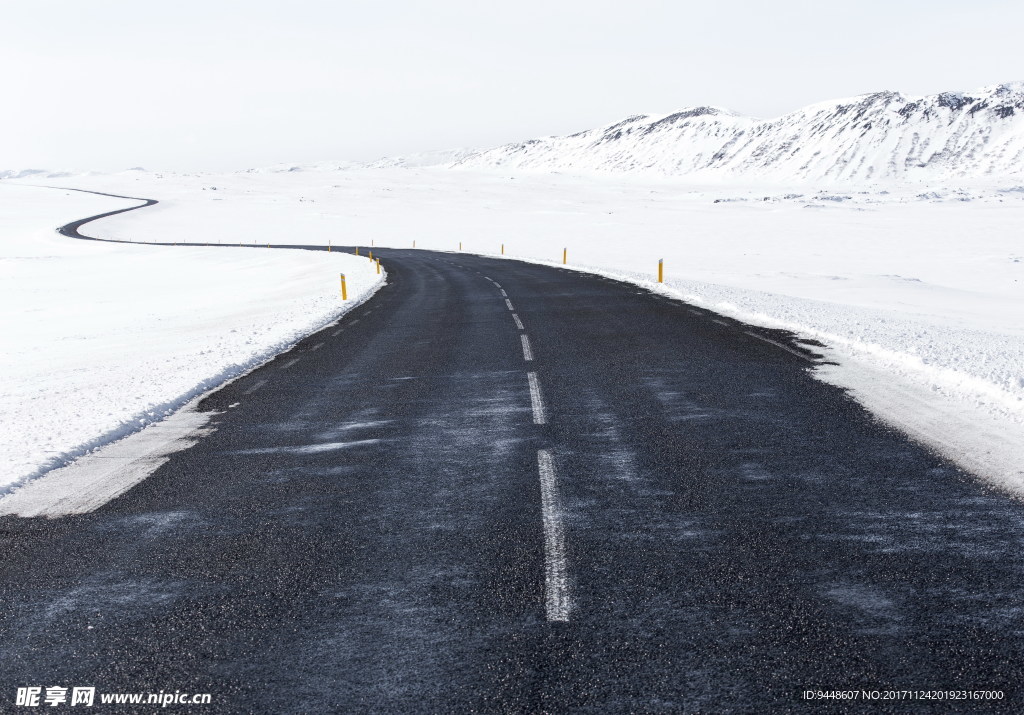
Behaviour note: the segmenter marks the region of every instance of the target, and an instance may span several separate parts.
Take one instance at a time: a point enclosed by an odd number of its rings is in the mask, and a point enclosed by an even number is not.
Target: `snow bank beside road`
[[[0,450],[0,493],[71,458],[160,418],[194,396],[270,357],[311,331],[327,323],[374,290],[380,281],[369,261],[344,254],[260,249],[137,246],[81,241],[60,236],[53,229],[72,220],[134,204],[126,200],[3,183],[0,187],[0,304],[8,307],[0,313],[0,368],[4,376],[0,389],[4,434]],[[347,275],[350,301],[343,305],[338,296],[338,273]],[[85,234],[97,235],[103,220],[82,229]]]

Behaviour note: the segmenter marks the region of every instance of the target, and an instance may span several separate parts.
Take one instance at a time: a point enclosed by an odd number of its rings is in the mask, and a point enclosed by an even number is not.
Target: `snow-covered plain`
[[[76,192],[0,182],[0,299],[5,308],[0,314],[0,372],[0,413],[4,430],[0,449],[0,494],[66,461],[162,418],[197,394],[261,362],[368,296],[380,283],[369,261],[337,253],[257,249],[136,246],[74,240],[55,233],[55,227],[77,219],[139,203]],[[351,299],[343,305],[338,296],[338,273],[346,273]],[[99,223],[87,225],[82,232],[91,233]],[[203,234],[216,242],[216,232]]]
[[[675,178],[518,174],[433,168],[333,169],[325,165],[219,175],[164,175],[142,172],[60,179],[62,185],[161,199],[158,206],[117,216],[89,226],[99,236],[140,241],[359,244],[456,251],[460,241],[468,252],[497,255],[504,243],[506,256],[556,264],[567,247],[570,266],[625,278],[755,324],[789,329],[828,345],[827,356],[840,365],[817,368],[817,376],[848,388],[873,411],[995,484],[1024,492],[1024,251],[1019,238],[1024,230],[1024,187],[992,181],[968,187],[905,183],[882,190],[839,189],[826,191],[807,186],[698,184]],[[653,283],[658,258],[666,259],[666,284]],[[194,292],[223,290],[212,282],[189,284]],[[206,249],[169,248],[154,250],[201,255]],[[220,351],[211,335],[208,350]]]

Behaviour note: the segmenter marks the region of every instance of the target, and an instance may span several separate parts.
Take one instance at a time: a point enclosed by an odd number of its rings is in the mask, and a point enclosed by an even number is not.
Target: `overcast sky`
[[[277,2],[209,0],[32,0],[4,3],[0,29],[0,169],[31,168],[216,170],[334,159],[363,160],[433,149],[489,146],[535,136],[575,132],[637,113],[659,113],[707,103],[762,117],[776,116],[816,101],[886,89],[921,95],[1024,79],[1020,32],[1024,24],[1024,2],[995,0],[817,0],[602,1],[522,0],[497,4],[470,0],[369,2],[294,0]]]

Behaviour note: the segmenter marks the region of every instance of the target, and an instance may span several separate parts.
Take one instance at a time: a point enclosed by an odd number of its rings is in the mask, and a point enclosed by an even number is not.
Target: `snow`
[[[4,436],[0,449],[0,493],[161,418],[205,390],[251,368],[316,328],[329,323],[376,288],[380,280],[367,260],[341,254],[259,249],[134,246],[75,240],[58,235],[54,228],[72,220],[139,203],[75,192],[4,183],[0,184],[0,301],[9,308],[0,313],[0,368],[4,376],[0,389]],[[346,273],[350,300],[344,306],[338,296],[338,273]],[[100,221],[82,229],[88,235]]]
[[[1024,180],[1000,178],[877,187],[850,184],[823,190],[820,183],[731,182],[644,176],[593,176],[421,168],[338,168],[322,165],[291,170],[214,175],[179,175],[142,172],[61,179],[66,185],[160,199],[158,206],[105,219],[89,228],[103,236],[144,241],[187,239],[197,241],[352,244],[445,250],[497,255],[504,242],[507,257],[557,264],[567,247],[570,266],[630,280],[750,323],[789,330],[826,344],[825,355],[839,365],[815,368],[817,377],[844,387],[878,415],[1000,487],[1024,492],[1024,253],[1019,238],[1024,228]],[[199,265],[218,249],[132,247],[131,251],[154,250]],[[195,302],[225,293],[213,279],[188,282]],[[214,319],[202,338],[216,356],[225,337]],[[667,282],[653,283],[658,259],[665,259]],[[276,250],[264,259],[280,271]],[[113,250],[89,245],[74,251]]]
[[[709,107],[690,108],[669,115],[639,116],[565,137],[547,137],[481,151],[452,163],[469,169],[485,169],[635,173],[689,176],[700,179],[756,179],[778,181],[808,180],[842,182],[973,179],[989,176],[1024,176],[1024,82],[988,86],[968,94],[951,93],[909,98],[895,92],[882,92],[819,103],[772,120],[760,120]]]

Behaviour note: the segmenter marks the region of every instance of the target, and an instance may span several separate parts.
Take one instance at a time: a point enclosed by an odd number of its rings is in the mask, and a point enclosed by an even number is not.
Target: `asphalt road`
[[[204,400],[217,431],[171,459],[140,485],[92,513],[53,520],[0,517],[0,710],[11,710],[16,686],[91,685],[105,692],[209,691],[214,702],[193,712],[592,712],[947,711],[1023,710],[1024,507],[874,420],[842,391],[811,378],[809,354],[791,338],[741,324],[623,283],[550,267],[457,254],[379,249],[389,285],[342,320]],[[805,701],[803,690],[1003,690],[1003,701]]]

